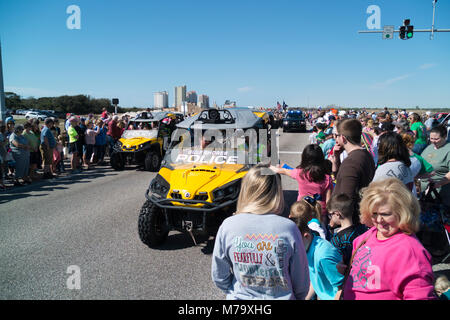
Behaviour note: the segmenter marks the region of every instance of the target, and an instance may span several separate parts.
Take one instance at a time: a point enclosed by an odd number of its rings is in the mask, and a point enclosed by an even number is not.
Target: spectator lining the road
[[[83,161],[86,168],[86,169],[90,169],[91,163],[91,158],[94,152],[95,138],[101,129],[97,128],[97,130],[93,130],[93,124],[90,120],[86,120],[85,124],[87,129],[86,130],[85,138],[86,148],[86,152],[83,156]]]
[[[105,122],[100,119],[96,122],[95,132],[96,131],[100,132],[95,136],[94,156],[95,160],[94,161],[100,165],[104,165],[104,158],[106,150],[106,138],[107,128]]]
[[[433,273],[431,265],[431,256],[424,248],[414,234],[419,230],[419,221],[420,207],[418,201],[400,180],[396,178],[390,178],[374,182],[362,190],[363,195],[360,206],[361,210],[361,222],[371,228],[367,232],[357,238],[353,242],[353,250],[354,256],[347,281],[345,282],[343,296],[344,300],[430,300],[435,299],[433,283]]]
[[[343,275],[339,273],[336,266],[341,262],[342,257],[338,250],[326,240],[314,234],[309,227],[309,223],[313,218],[312,210],[296,210],[297,204],[296,202],[291,210],[292,220],[296,223],[302,235],[302,239],[306,250],[308,262],[310,281],[310,288],[306,300],[314,299],[315,295],[319,300],[332,300],[335,296],[343,280]]]
[[[6,161],[7,151],[6,149],[7,141],[5,133],[6,133],[6,127],[5,123],[1,120],[0,121],[0,191],[5,191],[7,188],[4,183],[3,176],[6,171],[5,172],[6,166]]]
[[[343,258],[343,262],[346,266],[349,264],[353,248],[352,244],[354,239],[368,230],[367,227],[361,224],[353,224],[352,219],[354,208],[352,200],[345,194],[335,194],[330,200],[327,205],[327,209],[329,213],[329,224],[332,230],[334,228],[334,233],[332,234],[330,242],[339,250]]]
[[[421,121],[421,120],[420,116],[416,113],[412,113],[409,117],[410,123],[411,123],[411,127],[410,129],[414,134],[416,140],[414,145],[413,152],[419,155],[420,155],[427,146],[427,130],[425,126]]]
[[[333,191],[333,195],[343,193],[348,195],[353,201],[354,210],[353,223],[359,223],[359,219],[358,215],[359,191],[363,188],[369,185],[373,178],[375,172],[375,168],[373,158],[369,152],[361,146],[361,137],[362,127],[360,122],[355,119],[346,119],[339,122],[337,126],[336,145],[330,158],[333,164],[333,172],[336,177],[336,185]],[[348,155],[341,164],[340,156],[343,151],[346,151]]]
[[[111,155],[113,150],[113,147],[118,140],[119,140],[121,136],[122,130],[120,127],[118,127],[119,118],[116,114],[108,124],[107,139],[107,143],[109,146],[109,155]]]
[[[450,300],[450,282],[446,276],[444,275],[440,275],[436,280],[434,285],[435,291],[440,300]]]
[[[387,132],[381,136],[379,140],[378,159],[378,167],[373,178],[373,181],[381,180],[390,177],[394,177],[400,180],[407,186],[409,190],[413,191],[414,178],[410,169],[411,163],[409,152],[400,135],[394,132]]]
[[[44,172],[43,179],[50,179],[55,177],[52,172],[53,156],[53,150],[56,146],[56,141],[51,130],[51,129],[54,124],[53,118],[48,118],[45,120],[45,124],[41,132],[40,143],[40,147],[42,158],[44,162]]]
[[[320,204],[322,209],[321,222],[325,227],[328,223],[326,207],[326,203],[331,196],[333,186],[331,176],[327,174],[327,164],[328,160],[325,160],[323,152],[319,145],[315,144],[310,144],[305,147],[302,153],[301,162],[297,168],[292,170],[288,169],[278,168],[271,165],[271,169],[277,173],[286,175],[294,179],[298,182],[298,194],[297,201],[301,200],[306,196],[314,196],[314,194],[320,194]]]
[[[220,227],[216,237],[212,261],[211,273],[213,282],[227,295],[227,299],[304,299],[308,293],[309,283],[308,264],[305,250],[300,233],[295,223],[281,216],[284,206],[284,202],[280,176],[264,165],[258,165],[250,169],[243,179],[235,215],[225,219]]]
[[[316,193],[315,197],[306,196],[300,201],[295,202],[291,207],[290,210],[289,218],[293,219],[294,218],[304,216],[312,216],[312,220],[308,221],[308,226],[312,231],[317,233],[322,239],[326,239],[326,234],[324,230],[326,230],[321,224],[320,220],[322,211],[320,203],[316,199],[318,195]]]
[[[78,133],[75,128],[77,126],[78,120],[76,117],[72,117],[68,120],[70,124],[68,128],[69,144],[69,152],[71,155],[71,169],[72,173],[76,173],[80,172],[79,168],[79,142],[78,144],[79,137]]]
[[[10,135],[10,146],[11,150],[15,163],[15,170],[14,185],[19,186],[31,183],[31,179],[29,177],[29,171],[30,155],[28,141],[22,134],[25,128],[21,125],[19,125],[14,128],[14,133]]]
[[[450,142],[447,142],[447,129],[442,125],[433,128],[430,132],[430,140],[431,144],[422,152],[422,157],[432,165],[435,171],[435,175],[432,177],[432,181],[440,196],[444,205],[450,207]],[[427,186],[427,182],[422,182],[421,189],[425,190]]]
[[[23,136],[27,139],[29,147],[30,158],[29,163],[29,175],[31,179],[38,179],[39,177],[37,174],[37,168],[41,160],[39,149],[40,143],[40,139],[32,130],[33,126],[30,120],[24,124],[24,129]]]

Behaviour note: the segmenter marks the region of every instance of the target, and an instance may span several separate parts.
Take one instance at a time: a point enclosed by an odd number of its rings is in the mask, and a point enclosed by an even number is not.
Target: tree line
[[[57,97],[45,97],[37,98],[31,97],[27,98],[23,98],[19,95],[13,92],[5,92],[5,98],[6,108],[12,111],[23,109],[27,110],[31,109],[40,110],[51,110],[61,114],[69,113],[80,114],[90,114],[88,113],[98,114],[102,113],[104,107],[109,112],[114,112],[115,108],[112,104],[110,99],[104,98],[93,98],[88,95],[80,95],[70,96],[66,95]],[[118,113],[122,113],[141,110],[137,108],[126,108],[118,107]]]

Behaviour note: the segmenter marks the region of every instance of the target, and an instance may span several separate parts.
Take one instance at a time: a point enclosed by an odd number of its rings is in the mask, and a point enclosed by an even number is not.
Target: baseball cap
[[[14,119],[12,118],[14,117],[7,117],[5,120],[5,124],[8,124],[10,122],[15,123]]]

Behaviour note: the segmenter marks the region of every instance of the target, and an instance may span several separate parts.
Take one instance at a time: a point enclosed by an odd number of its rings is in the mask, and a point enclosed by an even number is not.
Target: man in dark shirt
[[[361,145],[361,138],[362,126],[359,120],[353,119],[344,119],[337,124],[337,134],[335,134],[336,145],[334,149],[333,154],[330,158],[333,165],[333,172],[336,178],[336,185],[333,191],[333,195],[343,193],[347,195],[352,199],[355,210],[353,216],[353,224],[359,223],[359,204],[360,198],[359,193],[361,189],[369,185],[373,178],[375,173],[375,167],[373,158],[369,152]],[[340,155],[345,150],[348,155],[341,164]]]

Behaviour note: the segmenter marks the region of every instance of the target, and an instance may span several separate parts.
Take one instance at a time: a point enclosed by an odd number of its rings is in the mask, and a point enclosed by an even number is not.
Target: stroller
[[[431,182],[424,191],[420,193],[419,201],[421,209],[420,220],[420,231],[416,234],[422,244],[430,253],[435,261],[442,263],[445,263],[450,257],[450,238],[449,234],[450,230],[450,208],[442,203],[442,200],[439,194]]]

